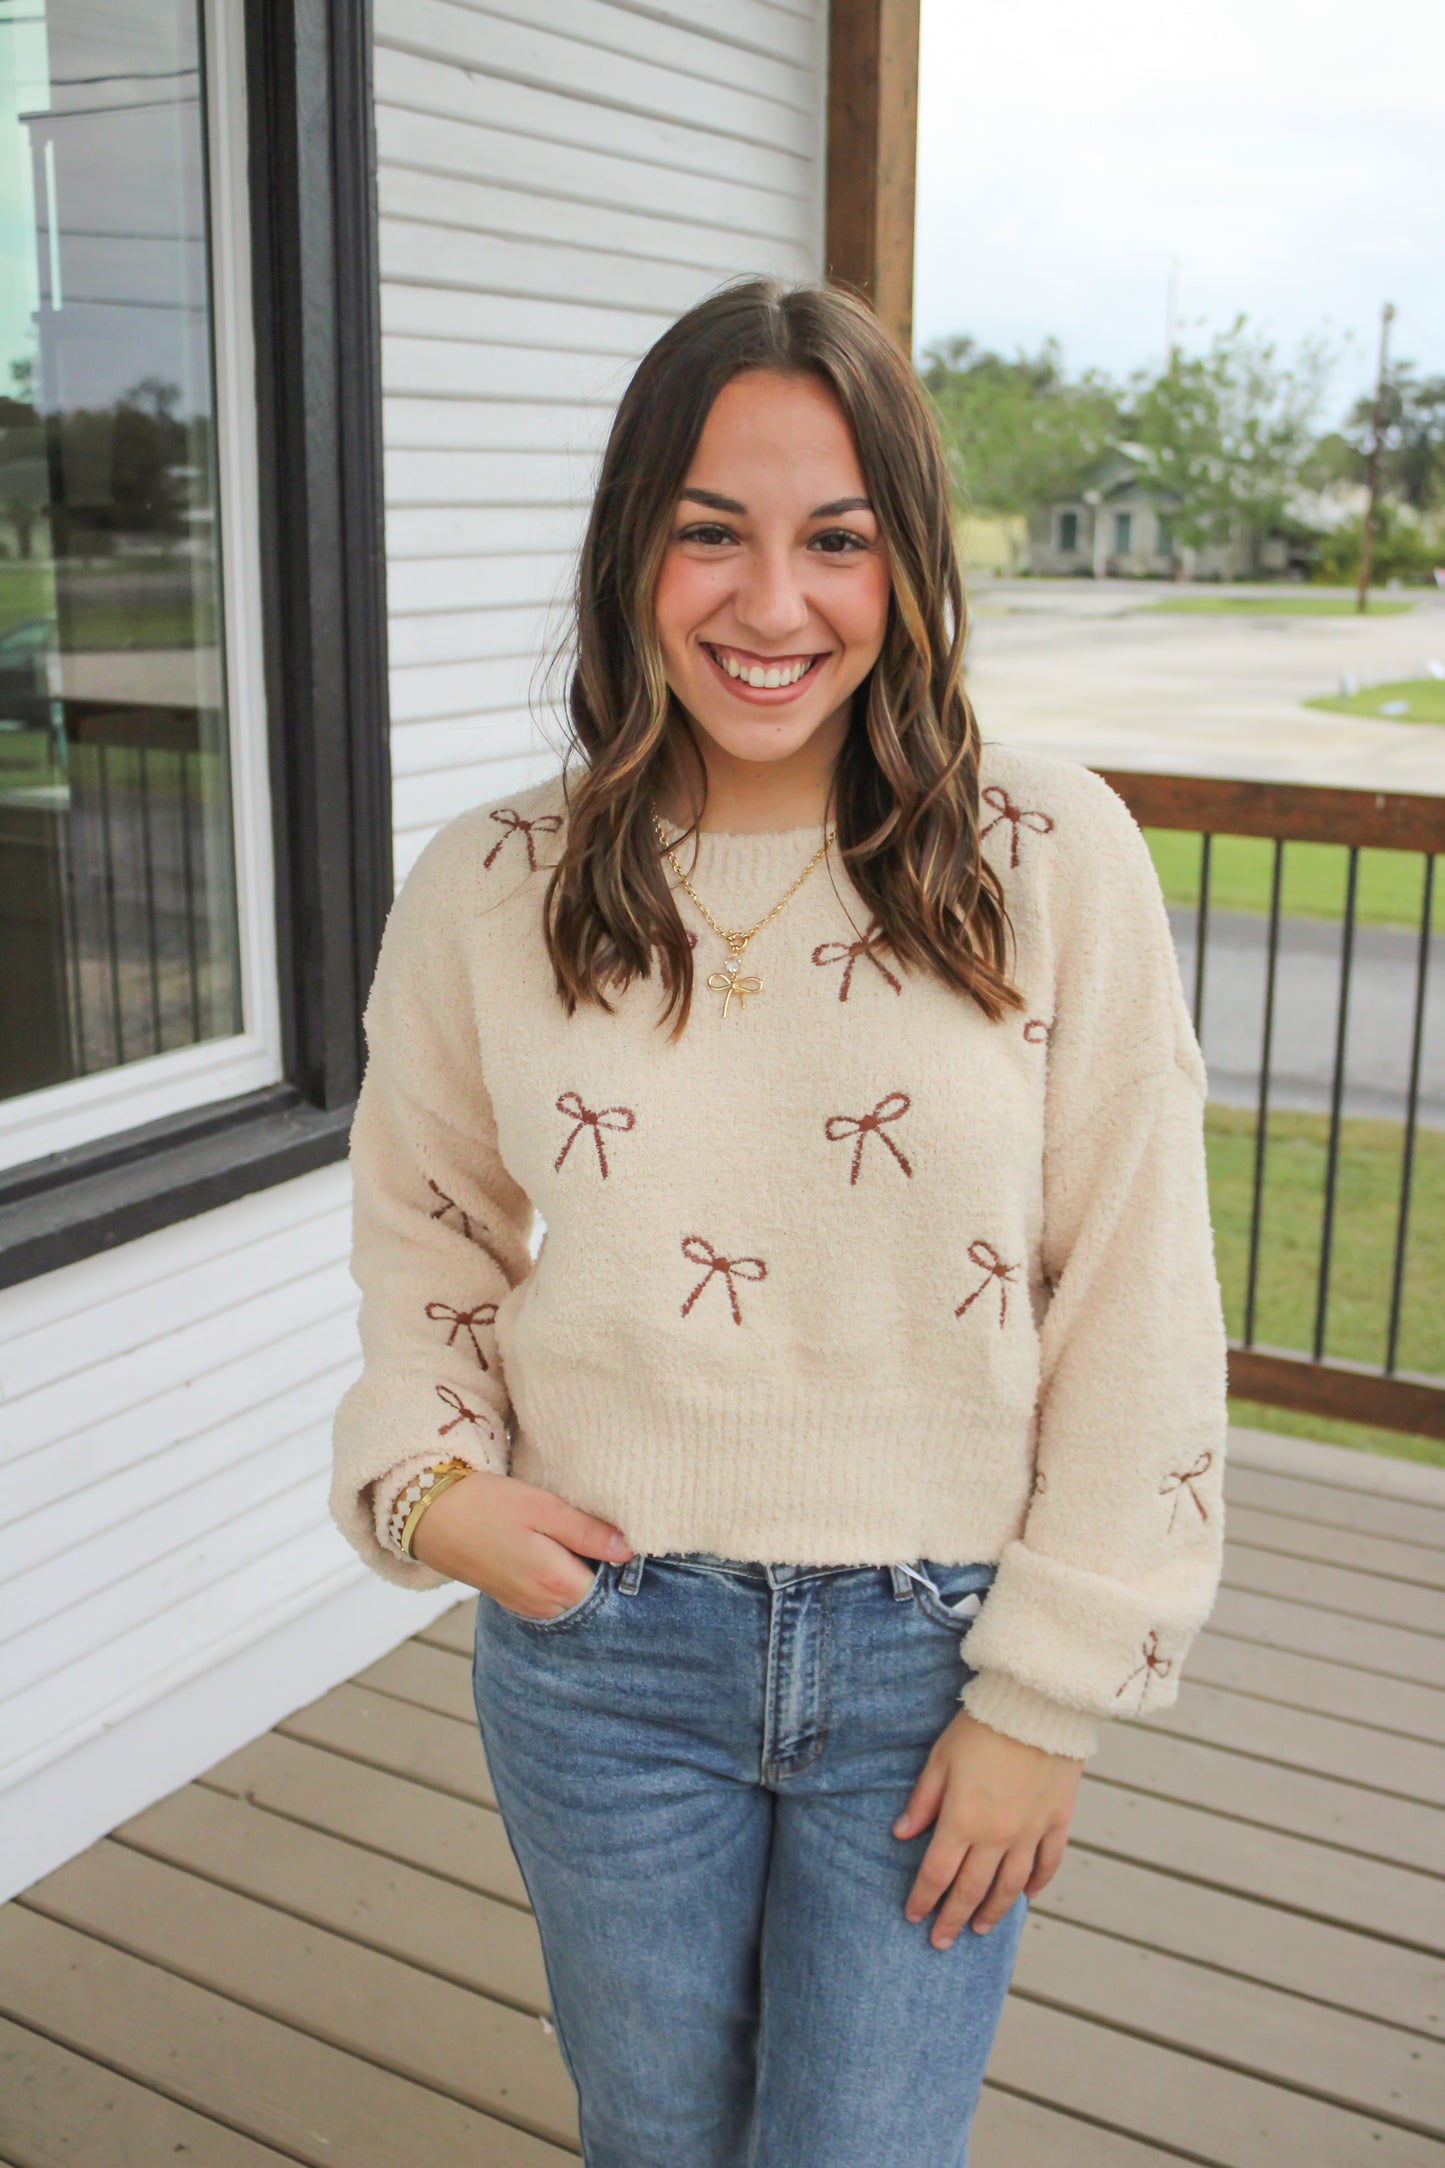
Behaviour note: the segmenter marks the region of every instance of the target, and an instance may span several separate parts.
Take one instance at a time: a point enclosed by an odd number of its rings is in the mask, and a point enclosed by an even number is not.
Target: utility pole
[[[1356,610],[1363,615],[1367,610],[1367,594],[1372,558],[1373,535],[1387,379],[1387,347],[1389,326],[1396,311],[1388,301],[1382,307],[1378,371],[1372,418],[1372,432],[1367,471],[1367,501],[1364,516]]]
[[[1166,314],[1165,366],[1166,372],[1172,367],[1175,350],[1175,332],[1177,281],[1179,266],[1179,257],[1171,257],[1167,291]]]

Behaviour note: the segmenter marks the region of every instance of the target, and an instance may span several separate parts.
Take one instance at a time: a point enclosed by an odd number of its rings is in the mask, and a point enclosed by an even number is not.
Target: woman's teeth
[[[796,683],[812,665],[814,657],[802,658],[781,666],[743,665],[732,655],[724,651],[713,649],[714,657],[732,678],[741,680],[754,688],[775,689]]]

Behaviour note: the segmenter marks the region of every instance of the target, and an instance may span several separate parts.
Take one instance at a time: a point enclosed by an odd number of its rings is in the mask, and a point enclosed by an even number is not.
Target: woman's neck
[[[697,732],[695,736],[705,775],[706,795],[698,825],[701,831],[745,834],[787,831],[814,826],[822,828],[827,818],[838,747],[821,730],[794,754],[780,761],[746,760],[730,755]],[[685,779],[674,777],[658,798],[659,810],[681,827],[690,823],[698,803],[697,765],[689,763]]]

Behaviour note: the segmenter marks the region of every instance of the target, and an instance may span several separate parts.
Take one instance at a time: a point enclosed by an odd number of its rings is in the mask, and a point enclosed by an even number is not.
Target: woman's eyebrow
[[[747,507],[739,501],[701,488],[689,487],[682,491],[680,501],[691,501],[717,510],[729,512],[739,516],[746,516]],[[815,519],[836,516],[852,510],[873,511],[869,500],[859,495],[837,499],[816,507],[808,517]]]

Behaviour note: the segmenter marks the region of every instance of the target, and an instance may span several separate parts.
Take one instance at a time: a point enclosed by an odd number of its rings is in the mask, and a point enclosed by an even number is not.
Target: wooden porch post
[[[904,350],[911,354],[920,0],[830,0],[825,259],[828,275],[864,293]]]

